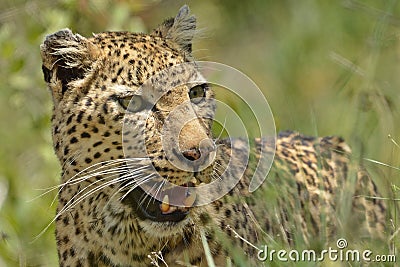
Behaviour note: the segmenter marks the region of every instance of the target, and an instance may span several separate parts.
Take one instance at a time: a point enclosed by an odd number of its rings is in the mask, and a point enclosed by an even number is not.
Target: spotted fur
[[[129,191],[136,180],[149,174],[141,159],[133,157],[144,145],[153,167],[167,180],[178,185],[183,185],[194,180],[206,183],[219,176],[230,159],[239,162],[244,153],[242,140],[214,140],[212,144],[206,144],[206,148],[216,153],[214,161],[205,170],[195,173],[178,169],[169,162],[162,147],[162,126],[172,110],[186,101],[190,101],[189,92],[196,85],[189,82],[202,79],[195,69],[176,69],[168,75],[157,75],[167,69],[185,62],[191,63],[191,41],[194,35],[196,20],[185,5],[174,19],[169,19],[150,34],[123,32],[105,32],[86,38],[65,29],[47,36],[41,47],[44,78],[50,89],[54,103],[52,125],[54,148],[62,168],[62,175],[56,219],[56,235],[60,266],[153,266],[148,256],[160,251],[168,266],[207,266],[205,252],[201,240],[201,232],[205,235],[216,265],[223,266],[230,257],[234,264],[241,265],[237,251],[251,262],[256,262],[257,251],[243,239],[256,245],[274,242],[291,246],[298,243],[314,246],[316,242],[331,242],[339,234],[361,238],[381,235],[384,231],[385,207],[382,201],[353,196],[377,196],[376,188],[365,170],[353,166],[350,160],[350,149],[342,139],[337,137],[314,138],[291,132],[280,133],[275,143],[257,139],[253,148],[253,159],[257,159],[261,151],[269,153],[276,149],[275,161],[266,181],[261,188],[251,195],[247,190],[253,171],[251,162],[239,184],[224,197],[208,205],[190,208],[187,214],[182,212],[179,218],[171,216],[161,222],[160,216],[153,220],[148,217],[160,211],[150,210],[151,198],[141,195],[145,201],[137,202],[139,191]],[[179,135],[179,149],[190,159],[197,158],[201,140],[211,139],[211,118],[215,110],[212,90],[203,85],[205,102],[193,103],[193,108],[199,116],[183,127]],[[131,112],[123,103],[137,95],[149,79],[161,86],[172,88],[159,99],[146,118],[139,108]],[[143,132],[123,132],[124,122],[142,126]],[[135,143],[137,135],[144,135],[145,144]],[[124,140],[132,142],[124,151]],[[348,201],[349,205],[340,205],[340,201]],[[339,210],[339,206],[349,210]]]

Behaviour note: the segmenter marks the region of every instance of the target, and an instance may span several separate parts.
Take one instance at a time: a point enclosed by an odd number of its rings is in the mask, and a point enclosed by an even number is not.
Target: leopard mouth
[[[143,220],[148,219],[155,222],[179,222],[185,219],[189,213],[190,210],[193,206],[196,200],[196,194],[190,192],[190,188],[195,185],[191,183],[188,183],[183,186],[179,186],[164,190],[155,195],[157,199],[146,192],[141,187],[137,187],[128,194],[123,200],[124,203],[134,208],[135,212],[139,218]],[[171,205],[170,201],[173,197],[173,202],[178,205]],[[164,201],[159,201],[158,199],[162,199]]]

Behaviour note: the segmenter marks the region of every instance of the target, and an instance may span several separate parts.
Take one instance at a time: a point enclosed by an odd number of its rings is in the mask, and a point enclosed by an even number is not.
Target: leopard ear
[[[43,43],[40,47],[42,59],[42,69],[44,76],[44,80],[48,83],[53,95],[53,100],[60,100],[64,94],[68,89],[68,83],[74,80],[82,79],[92,64],[98,53],[97,47],[87,39],[78,34],[74,34],[68,29],[64,29],[52,34],[47,35]]]
[[[196,17],[190,14],[189,6],[185,5],[181,7],[176,17],[174,18],[168,19],[156,29],[153,31],[152,35],[172,40],[175,43],[185,52],[191,53],[192,49],[192,40],[195,34],[196,30]]]

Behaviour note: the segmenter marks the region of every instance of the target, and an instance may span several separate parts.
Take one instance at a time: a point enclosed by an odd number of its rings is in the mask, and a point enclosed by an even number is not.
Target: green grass
[[[254,80],[267,98],[274,114],[278,130],[292,129],[309,135],[339,135],[344,137],[353,149],[353,158],[364,164],[371,173],[387,203],[392,220],[388,222],[395,234],[387,239],[397,253],[400,246],[399,220],[400,178],[399,172],[400,154],[400,125],[399,102],[400,72],[399,55],[400,5],[395,1],[354,0],[334,1],[264,1],[198,0],[189,2],[191,9],[197,16],[202,35],[194,44],[195,58],[220,62],[237,68]],[[109,30],[147,31],[157,26],[163,19],[174,15],[184,1],[126,1],[71,1],[7,1],[0,2],[0,259],[0,266],[56,266],[57,259],[52,227],[35,241],[36,237],[52,219],[56,208],[50,205],[54,197],[52,193],[31,201],[43,191],[37,190],[58,184],[60,170],[52,149],[50,130],[51,99],[42,79],[39,46],[45,35],[66,27],[87,36],[94,32]]]

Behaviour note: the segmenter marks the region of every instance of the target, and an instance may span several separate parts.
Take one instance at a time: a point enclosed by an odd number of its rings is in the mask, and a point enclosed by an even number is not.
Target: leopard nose
[[[190,161],[195,161],[201,158],[203,158],[203,162],[204,161],[208,158],[211,153],[215,151],[215,146],[212,140],[208,138],[205,138],[200,142],[198,146],[195,146],[187,150],[185,150],[181,152],[184,157]]]
[[[201,157],[201,153],[199,149],[195,148],[193,148],[182,152],[183,156],[187,159],[191,161],[193,161],[197,160]]]

